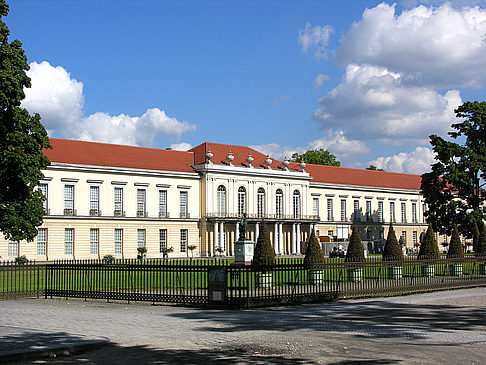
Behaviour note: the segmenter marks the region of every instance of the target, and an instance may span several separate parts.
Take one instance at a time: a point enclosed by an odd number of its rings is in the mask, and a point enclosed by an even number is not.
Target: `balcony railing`
[[[101,216],[101,210],[97,209],[90,209],[89,211],[89,215],[92,216]]]
[[[137,211],[137,212],[136,216],[139,217],[147,217],[147,212],[145,211]]]
[[[188,212],[180,212],[180,218],[190,218],[190,213]]]
[[[68,216],[74,216],[76,215],[76,211],[75,209],[65,208],[63,212],[63,215]]]
[[[125,217],[125,211],[118,210],[114,210],[113,216],[114,215],[116,217]]]
[[[165,211],[159,211],[159,218],[169,218],[170,216],[169,212]]]

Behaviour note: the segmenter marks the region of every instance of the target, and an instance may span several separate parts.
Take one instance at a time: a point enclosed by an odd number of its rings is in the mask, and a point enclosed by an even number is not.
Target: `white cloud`
[[[321,87],[324,82],[329,80],[331,78],[327,75],[323,74],[319,74],[314,80],[314,87],[317,88]]]
[[[317,60],[318,59],[323,58],[327,56],[328,52],[327,47],[331,35],[334,31],[333,27],[328,25],[324,26],[316,26],[312,27],[310,23],[307,23],[304,30],[300,30],[298,38],[299,44],[304,52],[307,53],[311,52]]]
[[[478,7],[453,8],[449,3],[438,7],[427,7],[422,5],[397,14],[395,6],[383,3],[373,8],[365,10],[360,21],[356,22],[342,40],[340,46],[336,51],[336,59],[342,66],[352,63],[382,66],[392,71],[401,73],[407,81],[416,85],[429,85],[436,88],[477,87],[486,86],[486,72],[484,66],[486,62],[486,10]]]
[[[179,139],[184,132],[196,130],[196,126],[184,121],[179,121],[166,115],[165,111],[155,108],[148,109],[142,116],[131,116],[123,114],[113,116],[106,113],[99,112],[86,116],[83,112],[83,84],[71,78],[69,73],[62,67],[54,67],[45,61],[40,64],[32,63],[28,75],[31,79],[32,87],[25,90],[26,97],[21,105],[26,108],[32,113],[36,112],[41,115],[43,124],[50,133],[57,131],[67,138],[73,138],[85,140],[111,143],[148,146],[152,145],[156,136],[161,136],[173,139]]]
[[[379,157],[368,164],[374,165],[378,168],[384,169],[385,171],[402,173],[421,174],[430,171],[431,167],[429,167],[437,161],[434,160],[435,154],[431,149],[419,146],[416,149],[409,153],[400,153],[396,155],[385,157]]]
[[[314,114],[314,119],[321,123],[324,128],[340,129],[344,130],[349,138],[360,140],[366,139],[396,145],[423,144],[427,143],[429,134],[445,134],[456,118],[453,110],[462,103],[459,91],[451,90],[442,95],[431,88],[420,86],[413,86],[403,79],[402,75],[377,66],[351,64],[347,68],[344,76],[339,84],[325,96],[319,100],[320,107]]]
[[[188,143],[183,142],[181,143],[171,144],[171,146],[170,146],[173,150],[180,151],[186,151],[190,150],[193,146],[192,145]]]
[[[280,104],[290,99],[290,96],[286,95],[281,95],[280,98],[276,98],[272,100],[271,104],[276,105]]]

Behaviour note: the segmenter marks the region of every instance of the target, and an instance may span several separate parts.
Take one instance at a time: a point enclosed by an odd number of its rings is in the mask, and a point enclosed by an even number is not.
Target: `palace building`
[[[256,241],[259,226],[263,218],[269,229],[271,242],[277,255],[301,254],[302,245],[314,229],[322,241],[347,240],[352,224],[357,225],[362,239],[370,250],[376,250],[384,243],[390,222],[394,223],[395,232],[404,239],[408,248],[413,248],[427,227],[424,216],[425,205],[420,192],[420,176],[414,175],[278,161],[248,147],[213,143],[203,143],[186,152],[59,139],[51,139],[52,149],[44,151],[52,163],[43,173],[45,177],[38,186],[45,196],[45,215],[37,237],[33,242],[8,242],[0,237],[0,257],[10,259],[22,255],[39,261],[62,259],[95,259],[110,254],[118,258],[136,258],[138,246],[146,246],[148,258],[161,258],[165,249],[172,247],[171,257],[208,257],[216,255],[234,256],[234,242],[239,236],[238,223],[244,212],[248,218],[249,239]]]

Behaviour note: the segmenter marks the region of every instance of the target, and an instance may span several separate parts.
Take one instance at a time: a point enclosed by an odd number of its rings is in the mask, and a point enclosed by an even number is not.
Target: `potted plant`
[[[484,227],[484,223],[481,228],[480,233],[479,239],[477,245],[477,249],[476,256],[479,257],[486,257],[486,227]],[[479,264],[479,271],[481,275],[486,275],[486,263],[484,262]]]
[[[439,251],[438,244],[436,240],[434,232],[431,224],[429,224],[428,228],[426,233],[417,258],[420,260],[431,260],[439,258]],[[422,267],[422,275],[426,277],[431,277],[435,276],[435,268],[434,264],[430,263],[425,263]]]
[[[260,229],[258,238],[255,247],[254,254],[252,262],[253,267],[256,272],[256,283],[257,287],[272,287],[272,276],[271,272],[267,272],[269,267],[275,265],[275,254],[273,249],[270,243],[268,230],[265,223],[263,219],[260,224]]]
[[[447,255],[447,259],[464,258],[464,250],[461,242],[459,236],[458,230],[456,225],[454,224],[453,230],[451,238]],[[450,275],[455,276],[459,276],[463,274],[463,263],[454,262],[449,265],[449,269]]]
[[[357,263],[365,261],[364,252],[363,246],[356,226],[353,226],[349,244],[345,258],[345,262],[357,262]],[[363,277],[363,268],[358,266],[356,267],[352,267],[347,270],[348,276],[348,280],[352,282],[357,282],[362,281]]]
[[[402,279],[402,266],[397,263],[403,260],[403,252],[397,239],[394,230],[393,226],[390,222],[390,225],[382,256],[383,257],[383,261],[392,262],[395,264],[387,267],[388,273],[388,277],[391,279]]]
[[[172,247],[168,247],[162,248],[163,258],[165,260],[169,260],[169,258],[168,254],[173,252],[174,250],[175,249],[171,246]]]
[[[29,261],[25,255],[21,255],[23,256],[19,256],[15,258],[14,262],[18,265],[23,265],[28,263]]]
[[[304,259],[304,268],[308,270],[308,276],[310,284],[315,285],[322,284],[323,280],[323,272],[322,268],[319,268],[319,264],[323,264],[325,260],[323,251],[319,245],[317,238],[313,229],[307,244],[307,248]]]
[[[104,264],[110,264],[114,263],[115,259],[116,258],[112,255],[110,254],[106,254],[108,255],[103,256],[102,261]]]
[[[220,257],[223,256],[224,250],[222,247],[218,247],[214,250],[216,251],[216,256]]]
[[[188,249],[191,253],[191,258],[195,257],[192,255],[194,255],[193,251],[198,247],[195,245],[188,245],[187,249],[188,247]]]
[[[144,246],[140,247],[137,247],[137,259],[141,260],[142,259],[146,257],[147,250],[148,249]]]

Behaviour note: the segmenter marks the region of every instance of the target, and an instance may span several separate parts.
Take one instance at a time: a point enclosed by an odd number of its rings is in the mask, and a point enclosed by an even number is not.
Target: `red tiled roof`
[[[44,150],[45,155],[53,162],[75,164],[116,167],[169,171],[193,172],[194,170],[190,167],[193,163],[193,152],[187,152],[119,145],[90,142],[50,138],[52,149]]]

